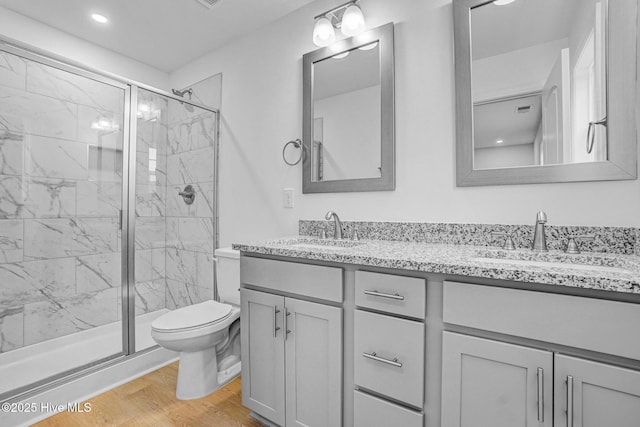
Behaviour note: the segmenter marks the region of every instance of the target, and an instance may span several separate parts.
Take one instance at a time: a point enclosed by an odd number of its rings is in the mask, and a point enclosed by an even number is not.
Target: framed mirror
[[[303,141],[304,148],[303,171],[303,193],[347,192],[395,190],[394,79],[394,55],[393,22],[303,55]]]
[[[453,0],[456,86],[456,163],[457,186],[465,186],[635,179],[637,175],[636,95],[637,39],[637,0]]]

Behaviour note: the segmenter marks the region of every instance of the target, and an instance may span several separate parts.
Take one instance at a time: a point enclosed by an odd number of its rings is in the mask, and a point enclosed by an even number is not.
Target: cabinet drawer
[[[419,408],[423,408],[424,372],[424,323],[396,318],[384,315],[355,310],[354,352],[355,384],[362,387]]]
[[[354,391],[354,427],[384,427],[391,426],[414,427],[423,427],[423,414],[366,394],[358,391]]]
[[[383,311],[420,319],[425,319],[426,284],[424,279],[415,278],[361,271],[355,271],[355,289],[356,293],[355,300],[357,306]]]
[[[342,269],[338,268],[313,265],[242,256],[241,261],[241,283],[279,291],[331,301],[343,302]]]
[[[445,282],[443,298],[443,321],[448,323],[559,344],[640,360],[640,340],[629,337],[637,337],[637,330],[640,323],[640,305],[636,304],[515,289],[502,288],[454,282]]]

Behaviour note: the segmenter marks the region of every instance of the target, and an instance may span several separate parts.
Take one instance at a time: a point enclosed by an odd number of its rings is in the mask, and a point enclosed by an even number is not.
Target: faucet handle
[[[595,241],[595,235],[577,235],[575,236],[571,236],[568,238],[567,247],[565,250],[565,253],[572,254],[581,254],[577,241],[583,240],[584,241]]]
[[[325,227],[324,226],[321,230],[320,235],[320,239],[327,239],[327,236]]]
[[[547,215],[544,211],[540,211],[537,213],[536,222],[539,223],[546,223],[547,221]]]
[[[352,240],[354,241],[358,241],[359,239],[358,230],[357,232],[357,227],[354,226],[354,230],[352,236]]]
[[[491,236],[494,237],[505,237],[504,246],[503,244],[503,249],[508,250],[514,250],[517,248],[516,247],[511,234],[510,233],[502,232],[497,232],[493,231],[495,232],[491,232]]]

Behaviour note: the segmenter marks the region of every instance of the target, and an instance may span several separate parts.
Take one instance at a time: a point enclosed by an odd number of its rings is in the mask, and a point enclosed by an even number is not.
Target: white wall
[[[557,59],[559,51],[567,46],[568,39],[562,39],[521,49],[498,55],[475,60],[472,64],[473,74],[473,101],[478,102],[531,92],[541,91]]]
[[[297,219],[321,219],[328,209],[335,209],[343,220],[392,220],[532,224],[537,210],[547,211],[550,224],[640,226],[640,183],[633,181],[455,188],[455,139],[452,13],[451,0],[360,0],[369,27],[395,21],[397,182],[396,191],[363,193],[301,194],[301,166],[291,167],[285,165],[281,156],[283,144],[302,135],[302,55],[315,48],[311,41],[313,16],[336,5],[334,0],[318,0],[275,23],[207,55],[171,74],[171,86],[180,87],[219,72],[224,75],[221,126],[220,211],[221,245],[240,240],[297,234]],[[295,188],[295,209],[284,209],[282,191],[286,186]]]
[[[530,166],[534,164],[534,143],[509,146],[481,148],[474,149],[474,169],[485,169],[520,166]]]
[[[12,39],[55,54],[87,66],[97,69],[165,90],[169,88],[169,78],[168,74],[149,66],[71,35],[9,10],[0,6],[0,37],[7,39]]]
[[[381,159],[380,136],[381,123],[380,96],[380,84],[367,88],[357,90],[314,101],[314,118],[322,118],[323,168],[323,180],[329,180],[363,178],[374,178],[380,176]]]

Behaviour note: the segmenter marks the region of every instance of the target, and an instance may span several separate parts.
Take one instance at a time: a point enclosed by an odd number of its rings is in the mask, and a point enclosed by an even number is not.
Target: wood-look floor
[[[249,417],[249,410],[241,405],[241,383],[239,377],[209,396],[196,400],[182,401],[175,398],[175,387],[177,378],[178,366],[177,362],[88,400],[92,407],[91,412],[79,413],[62,412],[34,425],[38,427],[91,427],[106,426],[110,427],[121,426],[134,427],[151,426],[155,427],[172,426],[221,426],[260,426],[261,424]]]

